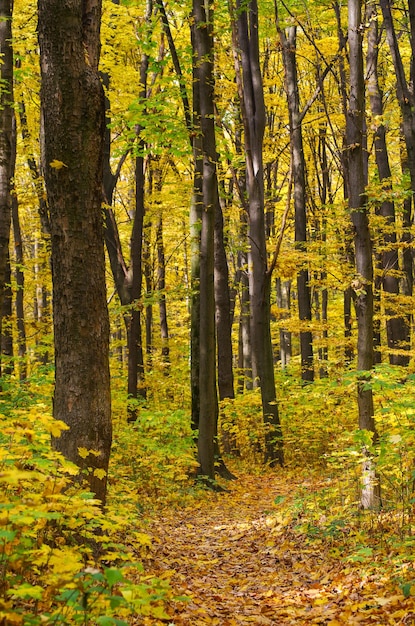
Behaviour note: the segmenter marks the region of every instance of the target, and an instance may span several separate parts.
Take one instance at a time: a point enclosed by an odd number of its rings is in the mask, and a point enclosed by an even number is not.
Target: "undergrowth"
[[[50,448],[50,436],[65,426],[51,419],[52,371],[41,370],[26,383],[4,379],[0,401],[0,625],[81,624],[120,625],[131,623],[138,615],[141,620],[168,620],[164,605],[174,599],[168,576],[157,578],[146,575],[145,566],[152,544],[145,523],[164,508],[188,505],[204,498],[204,489],[194,483],[195,451],[187,407],[175,408],[171,400],[157,400],[156,407],[141,406],[136,424],[126,424],[126,393],[115,385],[113,394],[114,438],[110,467],[108,505],[104,513],[90,494],[72,480],[78,470]],[[281,532],[297,533],[304,545],[325,546],[332,555],[369,571],[382,567],[407,596],[415,591],[414,545],[415,417],[415,376],[409,372],[384,365],[375,369],[372,380],[379,440],[375,444],[356,428],[355,374],[338,375],[304,386],[291,372],[278,373],[279,404],[284,441],[286,478],[293,483],[292,499],[274,501],[273,514]],[[232,470],[256,472],[271,471],[262,467],[263,432],[258,391],[251,391],[221,404],[219,429],[221,447]],[[375,458],[382,489],[381,511],[361,511],[359,503],[363,442]]]

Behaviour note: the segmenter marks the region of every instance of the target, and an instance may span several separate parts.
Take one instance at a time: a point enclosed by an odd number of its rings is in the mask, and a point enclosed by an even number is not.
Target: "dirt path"
[[[295,486],[288,485],[284,476],[268,475],[263,477],[244,476],[230,485],[230,493],[212,494],[195,507],[173,511],[154,522],[151,529],[154,539],[154,550],[146,571],[156,575],[166,575],[166,569],[171,575],[171,584],[178,595],[190,596],[190,602],[172,603],[168,608],[171,624],[195,626],[204,625],[231,626],[247,624],[276,625],[324,624],[328,626],[363,624],[379,625],[398,624],[415,624],[415,598],[406,599],[380,577],[364,577],[357,566],[350,566],[343,560],[330,557],[330,546],[308,544],[292,531],[288,522],[273,503],[278,496],[292,497]]]

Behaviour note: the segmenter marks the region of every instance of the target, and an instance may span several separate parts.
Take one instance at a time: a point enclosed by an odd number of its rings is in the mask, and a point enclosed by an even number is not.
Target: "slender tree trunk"
[[[402,133],[405,144],[405,154],[403,161],[410,176],[412,195],[411,202],[406,201],[404,207],[403,225],[405,229],[403,240],[407,247],[403,254],[403,270],[406,276],[403,282],[403,288],[406,295],[412,295],[413,285],[413,256],[409,245],[412,240],[410,229],[413,223],[413,206],[415,190],[415,95],[413,88],[415,57],[415,20],[413,3],[409,1],[409,15],[411,51],[410,70],[410,83],[406,80],[405,70],[394,25],[392,14],[392,6],[390,0],[380,0],[383,18],[383,23],[390,51],[396,77],[396,94],[400,107],[402,119]]]
[[[219,199],[216,204],[215,219],[215,234],[214,238],[215,250],[214,262],[216,323],[217,343],[217,359],[219,399],[230,398],[234,398],[233,359],[233,355],[231,329],[231,313],[229,283],[229,273],[224,242],[223,223],[223,214]]]
[[[153,343],[153,306],[151,301],[151,297],[153,292],[152,264],[150,248],[151,246],[151,229],[152,225],[151,222],[145,225],[143,232],[143,258],[145,285],[145,294],[147,301],[145,305],[145,320],[146,352],[146,366],[148,370],[151,370],[152,365]]]
[[[350,364],[353,360],[354,354],[352,339],[352,318],[353,288],[350,286],[345,289],[343,297],[344,342],[344,356],[346,364]],[[339,56],[339,72],[342,109],[345,119],[347,119],[348,102],[347,91],[348,78],[346,74],[345,62],[343,56]],[[344,239],[344,262],[349,266],[354,267],[355,263],[351,231],[351,229],[347,228]],[[343,139],[343,145],[340,150],[340,157],[342,168],[344,184],[343,189],[345,202],[348,203],[348,186],[347,179],[348,177],[346,157],[347,149],[346,147],[347,141],[345,137]],[[338,1],[334,0],[333,5],[336,21],[339,46],[342,50],[345,46],[346,42],[346,37],[343,31],[341,19],[341,8]]]
[[[169,332],[168,324],[167,307],[165,288],[165,257],[163,237],[163,221],[160,215],[158,222],[156,232],[157,257],[158,261],[158,273],[159,307],[160,326],[162,346],[161,354],[164,367],[165,376],[169,374],[170,366]]]
[[[249,217],[248,234],[250,244],[248,258],[253,382],[261,389],[262,408],[265,434],[265,461],[271,465],[283,462],[282,436],[275,388],[274,365],[270,328],[270,298],[271,276],[268,271],[265,232],[263,162],[263,137],[265,126],[265,109],[262,78],[259,62],[258,9],[256,0],[250,0],[246,6],[238,2],[236,7],[237,21],[237,37],[234,32],[234,48],[240,51],[242,72],[237,71],[237,80],[243,120],[246,162],[247,200]]]
[[[54,417],[66,423],[69,428],[53,439],[53,446],[86,472],[91,490],[104,505],[106,497],[107,474],[112,438],[109,363],[109,324],[106,297],[102,215],[102,146],[104,130],[104,95],[98,72],[101,2],[97,0],[38,0],[41,68],[41,103],[44,120],[44,144],[45,178],[51,223],[55,357]]]
[[[308,270],[301,258],[306,250],[307,234],[305,166],[301,121],[296,61],[296,26],[288,28],[286,33],[279,28],[279,33],[282,47],[285,73],[285,81],[289,113],[290,129],[290,140],[292,159],[292,169],[295,217],[295,240],[300,259],[300,269],[297,275],[297,286],[298,306],[300,323],[311,323],[312,318],[311,309],[311,297]],[[300,333],[301,374],[303,381],[313,382],[314,378],[313,353],[312,335],[311,331],[302,329]]]
[[[13,312],[13,293],[11,283],[11,273],[10,258],[8,254],[6,269],[5,282],[1,315],[2,322],[1,335],[1,353],[5,358],[3,363],[2,359],[1,375],[6,375],[10,376],[14,370],[13,355],[14,357],[13,340],[12,318]]]
[[[24,308],[24,273],[23,268],[24,264],[23,245],[19,216],[17,196],[15,192],[12,196],[12,216],[15,256],[15,267],[16,293],[15,300],[17,327],[17,347],[19,359],[19,379],[22,381],[27,378],[27,367],[26,356],[27,352],[26,343],[26,332]]]
[[[291,281],[282,281],[279,277],[276,282],[276,287],[277,305],[280,310],[285,312],[280,314],[280,319],[289,317],[291,304]],[[282,369],[286,369],[291,359],[292,354],[291,341],[291,332],[281,328],[279,332],[280,342],[280,360]]]
[[[368,431],[376,438],[372,390],[370,384],[370,373],[373,366],[373,274],[371,238],[369,229],[367,199],[365,191],[366,182],[365,175],[367,169],[365,165],[364,138],[365,90],[363,68],[361,0],[349,0],[348,35],[350,63],[350,88],[349,105],[346,122],[348,189],[349,208],[354,230],[354,236],[356,267],[356,274],[353,284],[355,295],[355,304],[358,328],[357,368],[360,373],[358,384],[358,396],[359,428]],[[379,506],[380,490],[376,480],[372,457],[367,453],[363,471],[363,480],[361,501],[364,508],[371,508]]]
[[[391,351],[389,357],[391,364],[407,365],[409,361],[409,355],[402,354],[403,350],[409,351],[410,327],[408,315],[399,314],[396,297],[399,293],[399,262],[396,242],[395,209],[393,199],[382,200],[377,213],[384,218],[385,225],[382,240],[382,247],[386,249],[379,257],[381,282],[385,295],[385,304],[386,326],[388,347]],[[378,58],[379,36],[376,9],[374,5],[368,5],[367,12],[367,21],[370,25],[368,32],[367,70],[367,83],[372,117],[376,124],[374,140],[375,156],[380,182],[385,193],[391,191],[391,172],[386,141],[386,128],[382,121],[383,111],[382,94],[379,87],[378,70]],[[400,353],[392,352],[401,349]]]
[[[138,125],[136,129],[137,141],[137,155],[135,159],[135,211],[131,241],[131,307],[128,316],[128,394],[130,401],[128,408],[128,422],[134,422],[137,418],[137,406],[136,402],[138,398],[146,399],[146,392],[144,370],[144,361],[142,335],[142,280],[144,221],[145,209],[145,176],[144,141],[141,135],[142,128]],[[147,80],[149,57],[144,51],[141,56],[139,98],[141,103],[145,103],[147,96]],[[152,0],[147,0],[145,20],[148,25],[152,14]]]

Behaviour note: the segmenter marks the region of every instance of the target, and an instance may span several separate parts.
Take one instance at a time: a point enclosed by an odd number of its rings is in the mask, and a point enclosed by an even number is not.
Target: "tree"
[[[270,329],[270,304],[271,274],[268,270],[265,231],[263,141],[265,126],[265,108],[262,78],[260,67],[258,25],[258,6],[256,0],[250,0],[247,5],[238,2],[236,6],[236,21],[234,29],[234,55],[240,49],[241,71],[236,70],[244,133],[246,168],[246,189],[249,224],[248,228],[249,246],[248,266],[249,270],[250,321],[252,356],[252,372],[254,384],[261,389],[262,408],[265,431],[265,461],[273,465],[283,462],[282,439],[275,386],[273,354]]]
[[[103,181],[102,162],[104,126],[104,96],[99,74],[101,0],[39,0],[39,36],[41,67],[41,104],[44,123],[44,146],[45,178],[48,206],[50,212],[55,358],[54,417],[67,425],[61,436],[53,438],[53,446],[86,472],[90,489],[104,505],[106,497],[107,473],[112,439],[109,364],[108,358],[109,324],[106,300],[102,213],[102,191]]]
[[[13,141],[13,60],[12,37],[12,12],[13,4],[12,0],[0,0],[0,50],[1,58],[0,79],[1,83],[0,102],[0,330],[1,328],[1,318],[3,314],[3,301],[7,287],[7,275],[10,276],[9,247],[11,216],[11,180],[13,175],[12,166],[14,162],[12,145]]]
[[[198,457],[200,466],[200,474],[212,480],[215,476],[215,443],[218,408],[216,381],[215,316],[214,273],[214,243],[215,209],[218,198],[216,167],[217,158],[214,121],[213,29],[213,8],[211,4],[207,6],[200,0],[193,0],[193,15],[194,23],[192,27],[193,67],[193,103],[194,117],[193,121],[194,135],[193,145],[194,165],[194,182],[192,227],[193,231],[193,284],[194,288],[192,318],[192,404],[193,426],[197,428]]]
[[[347,179],[348,204],[354,231],[356,274],[352,285],[355,293],[355,305],[358,328],[357,353],[359,428],[368,432],[376,439],[372,390],[370,384],[370,372],[373,366],[373,270],[371,237],[369,226],[366,190],[366,167],[364,161],[365,90],[363,68],[361,0],[348,0],[348,32],[350,67],[350,91],[346,123]],[[375,482],[375,475],[372,458],[367,454],[363,472],[362,505],[365,509],[379,506],[379,486]]]
[[[403,352],[397,353],[399,349],[408,353],[410,336],[410,328],[408,316],[403,317],[396,302],[396,297],[399,293],[399,261],[397,247],[395,211],[395,206],[391,197],[387,197],[380,203],[377,212],[384,220],[383,234],[382,238],[383,252],[379,255],[380,275],[379,288],[382,284],[386,297],[386,322],[387,342],[391,352],[389,357],[392,364],[407,365],[409,361],[409,355]],[[372,117],[372,123],[375,127],[374,134],[374,150],[379,179],[384,193],[391,196],[391,171],[386,139],[386,127],[383,121],[383,109],[382,94],[379,83],[378,69],[379,43],[380,38],[375,5],[367,5],[367,20],[369,24],[368,35],[367,62],[367,84]]]
[[[305,166],[299,96],[296,61],[296,49],[297,27],[293,26],[284,31],[278,25],[277,1],[275,3],[277,24],[282,48],[284,64],[286,90],[289,114],[291,155],[292,161],[293,190],[295,217],[295,236],[296,246],[300,255],[305,252],[307,239],[306,194]],[[297,275],[298,308],[300,321],[311,322],[311,298],[308,271],[307,267],[301,267]],[[310,330],[302,329],[300,333],[301,373],[304,381],[312,382],[314,378],[312,334]]]

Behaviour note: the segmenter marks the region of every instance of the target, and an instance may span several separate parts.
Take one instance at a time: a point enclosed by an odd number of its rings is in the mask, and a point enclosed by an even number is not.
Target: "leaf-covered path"
[[[323,624],[330,626],[357,624],[415,624],[415,603],[413,597],[407,598],[382,574],[369,574],[356,563],[350,563],[339,554],[334,540],[307,541],[307,535],[295,532],[287,507],[277,504],[290,502],[299,486],[288,482],[286,476],[276,473],[263,476],[243,476],[229,485],[230,493],[212,493],[193,506],[165,513],[152,524],[151,531],[154,541],[151,557],[146,567],[147,573],[170,577],[175,594],[189,596],[189,602],[172,602],[167,609],[173,625],[204,625],[231,626],[242,624],[275,625]],[[301,489],[307,489],[308,482],[303,479]]]

